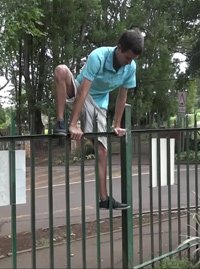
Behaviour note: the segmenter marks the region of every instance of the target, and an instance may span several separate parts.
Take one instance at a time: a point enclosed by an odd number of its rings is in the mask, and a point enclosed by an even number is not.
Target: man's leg
[[[106,180],[107,176],[107,138],[105,137],[98,137],[98,165],[99,187],[99,195],[100,199],[99,204],[99,208],[104,209],[109,209],[109,208],[111,204],[111,208],[115,209],[119,209],[122,210],[131,207],[126,204],[125,204],[118,202],[113,198],[108,196]],[[94,119],[97,115],[98,131],[99,133],[104,132],[106,132],[107,128],[106,115],[106,111],[101,109],[97,107],[93,100],[90,96],[88,96],[85,102],[84,107],[83,117],[84,127],[84,132],[93,132],[93,127]]]
[[[128,209],[130,206],[126,204],[118,202],[113,198],[108,196],[106,180],[107,176],[107,150],[103,145],[103,144],[99,142],[98,145],[98,158],[99,186],[99,190],[100,200],[99,207],[103,209],[109,209],[110,204],[111,202],[111,208],[121,210]]]
[[[66,65],[58,65],[55,69],[54,75],[55,91],[56,112],[57,122],[54,132],[59,134],[63,133],[67,133],[66,132],[64,125],[64,114],[65,110],[66,100],[67,99],[74,97],[74,85],[72,81],[73,77],[72,73]]]
[[[108,196],[107,189],[106,181],[107,175],[107,149],[101,144],[103,143],[98,142],[98,160],[99,184],[99,191],[100,199],[102,200],[106,200]]]

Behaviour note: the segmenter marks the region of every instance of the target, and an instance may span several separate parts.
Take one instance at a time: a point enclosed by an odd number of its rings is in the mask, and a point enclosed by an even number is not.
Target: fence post
[[[131,206],[129,209],[122,211],[122,268],[133,268],[133,220],[132,197],[132,146],[131,123],[131,106],[126,103],[125,109],[124,122],[124,126],[126,130],[126,134],[121,140],[121,184],[122,202],[129,204]]]
[[[10,145],[9,152],[9,156],[10,176],[10,194],[11,214],[11,223],[12,243],[12,268],[17,268],[17,231],[16,224],[17,220],[16,213],[16,176],[15,157],[15,141],[16,140],[12,139]],[[12,109],[11,112],[11,116],[10,135],[12,136],[16,135],[15,116],[15,114]]]

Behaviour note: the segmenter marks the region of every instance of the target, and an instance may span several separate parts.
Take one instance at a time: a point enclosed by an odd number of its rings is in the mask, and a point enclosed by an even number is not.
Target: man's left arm
[[[121,121],[123,114],[127,98],[127,95],[128,89],[124,88],[121,88],[118,93],[118,94],[115,107],[115,113],[113,123],[113,127],[114,131],[118,136],[122,136],[125,135],[126,130],[122,128],[121,127]]]

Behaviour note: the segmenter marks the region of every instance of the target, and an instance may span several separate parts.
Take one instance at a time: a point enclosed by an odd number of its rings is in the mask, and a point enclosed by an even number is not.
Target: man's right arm
[[[86,64],[82,71],[82,75],[84,78],[77,93],[73,107],[70,125],[69,130],[72,139],[76,140],[80,140],[83,133],[81,129],[77,127],[77,122],[79,118],[87,95],[91,86],[92,82],[96,76],[100,69],[101,65],[101,63],[97,52],[94,49],[88,57]]]

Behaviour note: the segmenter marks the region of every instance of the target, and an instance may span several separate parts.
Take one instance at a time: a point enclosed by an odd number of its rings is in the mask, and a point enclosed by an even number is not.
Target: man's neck
[[[120,69],[121,65],[119,63],[117,59],[117,48],[116,48],[113,55],[113,67],[116,71],[116,72]]]

